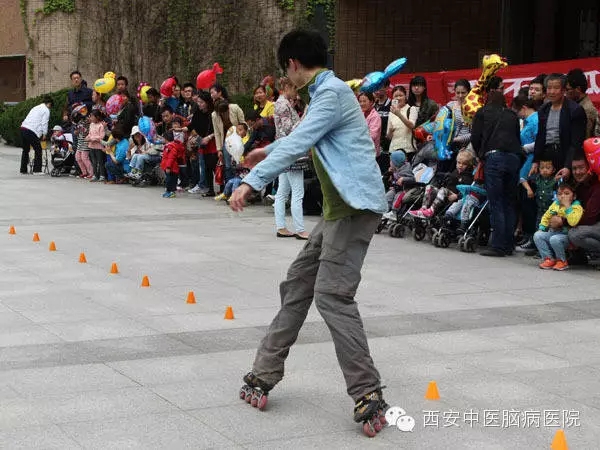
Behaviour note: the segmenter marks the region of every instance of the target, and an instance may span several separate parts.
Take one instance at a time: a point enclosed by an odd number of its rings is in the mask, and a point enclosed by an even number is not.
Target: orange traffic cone
[[[49,251],[56,251],[56,246],[54,242],[55,241],[51,241],[49,245]]]
[[[141,287],[150,287],[150,284],[149,279],[147,275],[144,275],[142,280]]]
[[[187,296],[187,298],[186,302],[189,304],[195,304],[196,302],[195,296],[193,291],[190,291]]]
[[[86,258],[85,253],[81,252],[83,253],[80,253],[79,259],[79,263],[87,263],[87,259]]]
[[[40,240],[38,233],[37,232],[33,234],[33,238],[32,241],[35,242],[39,242]]]
[[[9,234],[13,235],[17,233],[16,232],[15,227],[11,225],[9,228]]]
[[[555,435],[551,444],[551,449],[554,450],[568,450],[568,446],[567,444],[565,435],[563,430],[561,429],[560,429],[556,431]]]
[[[231,306],[227,306],[225,314],[224,319],[228,320],[232,320],[234,319],[234,315],[233,310]]]
[[[110,274],[118,274],[119,272],[117,264],[113,262],[111,266]]]
[[[435,381],[431,381],[428,386],[425,396],[425,399],[432,400],[438,400],[441,398],[440,397],[437,385]]]

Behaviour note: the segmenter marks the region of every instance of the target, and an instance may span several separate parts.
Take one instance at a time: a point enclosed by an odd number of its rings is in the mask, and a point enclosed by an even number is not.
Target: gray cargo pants
[[[288,270],[287,279],[280,284],[281,308],[271,324],[258,349],[253,368],[254,374],[268,384],[276,385],[283,377],[285,360],[305,320],[313,299],[331,334],[339,363],[346,381],[347,391],[354,401],[380,387],[380,377],[372,360],[362,322],[354,297],[361,279],[360,273],[368,247],[381,216],[372,212],[333,221],[320,221],[311,232],[310,238]]]

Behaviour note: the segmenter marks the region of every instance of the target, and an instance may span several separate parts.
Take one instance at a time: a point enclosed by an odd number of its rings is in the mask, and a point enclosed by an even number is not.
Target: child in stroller
[[[50,173],[51,176],[56,177],[70,173],[75,163],[75,153],[72,148],[73,142],[73,136],[69,133],[64,133],[63,128],[57,124],[52,130],[51,143],[51,160],[53,168]]]
[[[453,240],[458,239],[458,246],[461,251],[468,252],[474,252],[478,245],[486,245],[489,232],[489,218],[485,214],[487,206],[486,192],[481,183],[477,181],[470,185],[458,185],[457,189],[461,195],[461,199],[450,207],[445,214],[443,224],[432,236],[432,243],[437,247],[447,248]]]
[[[387,194],[388,201],[392,198],[391,210],[387,213],[383,215],[382,220],[376,231],[381,232],[389,223],[389,234],[393,237],[403,237],[406,232],[406,227],[412,228],[412,223],[409,219],[408,212],[420,206],[425,187],[432,179],[435,174],[435,168],[422,163],[415,165],[409,173],[410,175],[402,177],[398,174],[406,172],[406,166],[410,167],[409,163],[405,162],[400,169],[393,169],[397,166],[393,159],[398,159],[397,154],[402,153],[400,151],[392,153],[392,168],[395,179],[390,189]]]

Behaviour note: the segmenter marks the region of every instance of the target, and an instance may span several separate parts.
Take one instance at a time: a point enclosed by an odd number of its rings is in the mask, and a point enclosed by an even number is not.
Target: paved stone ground
[[[259,412],[238,399],[241,376],[249,369],[257,344],[278,307],[278,283],[303,243],[274,238],[272,212],[258,205],[238,215],[211,200],[185,195],[169,200],[160,198],[161,189],[98,185],[70,178],[18,176],[19,149],[0,147],[0,228],[0,448],[144,448],[301,448],[518,449],[548,448],[558,427],[552,420],[552,410],[580,420],[563,424],[570,449],[596,449],[600,440],[600,273],[587,269],[554,274],[537,270],[535,261],[518,256],[497,260],[381,235],[375,237],[363,271],[363,282],[357,296],[376,362],[387,385],[386,398],[415,418],[416,426],[410,434],[391,426],[369,441],[351,419],[352,402],[347,395],[327,330],[314,308],[287,363],[287,377],[271,394],[267,412]],[[432,379],[438,383],[441,401],[424,400],[425,389]],[[226,306],[232,304],[236,317],[232,322],[222,319]],[[197,305],[185,304],[186,293],[195,290]],[[150,276],[150,289],[138,287],[144,274]],[[109,275],[111,263],[119,263],[120,275]],[[89,264],[78,264],[78,254],[84,250]],[[479,412],[478,422],[466,422],[471,411]],[[49,240],[56,241],[57,252],[48,252]],[[34,231],[40,233],[41,243],[31,242]],[[16,236],[7,234],[9,224],[17,228]]]

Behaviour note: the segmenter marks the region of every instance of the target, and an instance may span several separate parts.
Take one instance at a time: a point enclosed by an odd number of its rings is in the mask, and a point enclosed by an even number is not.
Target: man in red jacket
[[[569,239],[571,243],[588,254],[594,259],[600,259],[600,183],[596,174],[590,172],[588,163],[585,156],[581,155],[574,158],[572,162],[572,173],[576,186],[576,194],[577,198],[583,205],[584,209],[584,213],[578,225],[569,231]]]

